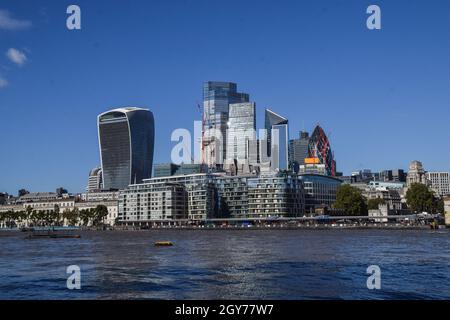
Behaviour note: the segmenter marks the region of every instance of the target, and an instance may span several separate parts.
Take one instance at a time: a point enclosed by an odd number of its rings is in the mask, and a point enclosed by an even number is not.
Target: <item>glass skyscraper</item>
[[[297,173],[299,169],[299,166],[304,164],[304,160],[309,157],[309,132],[301,131],[298,139],[294,139],[290,140],[289,145],[289,159],[290,167]]]
[[[220,82],[210,81],[204,83],[203,92],[203,105],[204,109],[203,119],[204,123],[203,146],[203,162],[209,166],[214,167],[218,164],[222,164],[224,159],[227,154],[226,147],[227,146],[226,137],[229,109],[229,104],[249,102],[249,95],[245,93],[241,93],[237,92],[237,84],[229,82]],[[222,141],[219,141],[214,135],[214,131],[220,132],[222,136]]]
[[[256,108],[255,103],[239,103],[237,104],[230,104],[229,107],[228,133],[227,142],[227,161],[236,160],[241,163],[248,162],[251,154],[253,157],[252,162],[256,164],[257,147],[256,142]]]
[[[124,189],[130,184],[141,183],[143,179],[151,178],[154,144],[154,118],[152,112],[147,109],[136,108],[132,107],[113,109],[99,115],[97,120],[101,161],[103,179],[103,189]]]
[[[265,127],[267,134],[267,148],[268,154],[271,158],[271,168],[274,170],[287,170],[289,163],[288,153],[289,147],[288,120],[285,118],[266,108],[265,113]]]
[[[331,148],[329,140],[326,135],[324,130],[318,125],[317,125],[314,130],[309,141],[309,156],[319,159],[320,163],[325,165],[326,173],[327,175],[334,176],[336,175],[336,161],[334,160],[334,156]]]

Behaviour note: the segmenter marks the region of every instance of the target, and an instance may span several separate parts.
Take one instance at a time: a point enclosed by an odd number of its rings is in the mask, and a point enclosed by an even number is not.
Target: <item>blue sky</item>
[[[128,105],[147,107],[153,111],[156,123],[155,163],[170,161],[170,134],[175,127],[193,129],[193,121],[201,118],[195,105],[202,100],[202,83],[208,80],[237,81],[239,90],[248,93],[258,108],[258,127],[263,127],[263,111],[266,106],[289,118],[291,138],[302,129],[310,130],[319,122],[329,135],[339,171],[346,173],[363,168],[373,169],[406,168],[411,160],[420,159],[428,170],[450,170],[449,129],[450,107],[450,27],[448,20],[450,1],[330,1],[193,0],[187,1],[48,1],[0,0],[0,169],[0,190],[15,194],[22,187],[35,191],[50,191],[61,185],[73,192],[84,191],[89,170],[99,164],[96,115],[113,107]],[[66,28],[66,7],[71,4],[80,5],[82,14],[82,30],[70,31]],[[382,30],[371,31],[366,28],[366,8],[371,4],[380,5],[382,13]]]

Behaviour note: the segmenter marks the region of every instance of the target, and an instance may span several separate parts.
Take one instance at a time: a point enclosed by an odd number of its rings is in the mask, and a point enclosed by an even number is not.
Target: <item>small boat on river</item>
[[[36,239],[49,238],[53,239],[58,238],[80,238],[82,237],[78,234],[74,233],[74,229],[62,229],[49,228],[45,229],[35,229],[30,232],[25,238],[26,239]]]

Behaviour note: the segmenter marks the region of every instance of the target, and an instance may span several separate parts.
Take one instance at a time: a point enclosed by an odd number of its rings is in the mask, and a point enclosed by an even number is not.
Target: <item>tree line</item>
[[[8,227],[13,227],[24,222],[28,222],[30,226],[63,226],[65,222],[68,226],[89,226],[87,225],[97,226],[101,225],[108,214],[108,208],[104,205],[99,205],[94,208],[86,209],[81,209],[75,208],[71,210],[66,210],[62,213],[56,204],[54,210],[35,210],[29,205],[25,210],[19,211],[12,211],[0,212],[0,224],[4,224]]]
[[[336,209],[344,211],[347,215],[367,215],[369,210],[378,209],[380,204],[385,204],[384,200],[380,198],[374,199],[366,199],[362,194],[360,189],[347,184],[338,187],[336,197],[336,201],[333,207]],[[429,188],[423,184],[417,183],[413,183],[408,189],[405,196],[407,205],[410,210],[417,213],[426,212],[434,214],[437,213],[443,213],[444,209],[444,203],[443,199],[436,197],[434,193]]]

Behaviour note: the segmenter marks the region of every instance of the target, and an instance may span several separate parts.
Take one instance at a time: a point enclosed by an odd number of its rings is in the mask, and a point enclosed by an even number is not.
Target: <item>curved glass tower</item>
[[[152,112],[146,109],[131,107],[127,107],[110,110],[99,115],[97,120],[100,152],[103,179],[103,189],[124,189],[130,184],[140,183],[143,180],[151,177],[153,159],[154,143],[154,118]]]
[[[332,176],[336,176],[336,164],[333,153],[331,149],[330,143],[326,135],[324,130],[318,125],[317,125],[313,132],[310,139],[309,146],[309,156],[319,159],[320,163],[325,165],[327,175]]]

